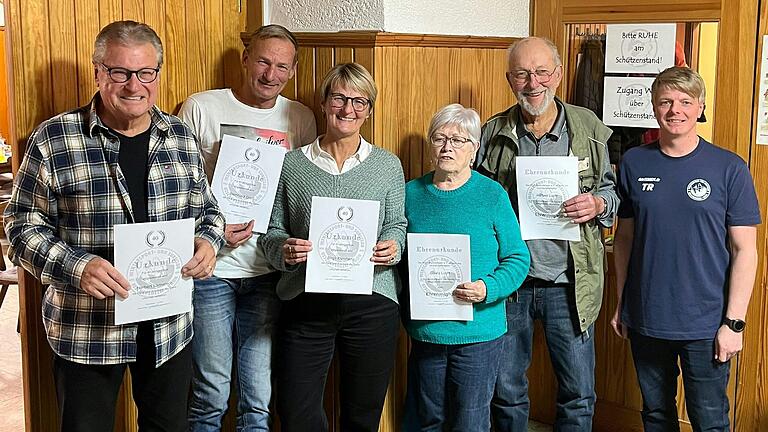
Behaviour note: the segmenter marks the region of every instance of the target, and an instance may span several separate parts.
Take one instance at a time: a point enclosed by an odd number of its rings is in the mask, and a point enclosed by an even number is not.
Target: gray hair
[[[562,66],[562,61],[556,46],[550,39],[542,37],[531,36],[516,41],[511,44],[507,50],[507,59],[508,67],[511,66],[512,59],[516,51],[523,45],[535,41],[543,42],[551,51],[552,58],[555,63],[555,66]]]
[[[652,99],[655,103],[659,90],[666,89],[676,90],[698,99],[700,103],[705,103],[706,95],[705,83],[699,73],[687,67],[670,67],[661,72],[655,79],[651,87]]]
[[[246,49],[250,54],[250,50],[256,41],[274,38],[281,39],[289,42],[293,45],[295,50],[294,63],[298,62],[298,54],[299,46],[296,37],[286,28],[277,24],[263,25],[251,35]]]
[[[428,136],[430,139],[437,130],[447,125],[455,125],[462,129],[468,134],[470,139],[476,144],[480,142],[481,128],[480,118],[478,114],[474,109],[466,108],[460,104],[454,103],[444,107],[435,113],[431,120],[428,132]]]
[[[107,45],[112,44],[116,44],[127,46],[150,44],[155,48],[157,55],[158,68],[163,65],[163,48],[162,43],[158,35],[151,27],[146,24],[128,20],[113,22],[104,27],[97,36],[94,45],[94,51],[92,57],[93,63],[102,63],[106,55]]]

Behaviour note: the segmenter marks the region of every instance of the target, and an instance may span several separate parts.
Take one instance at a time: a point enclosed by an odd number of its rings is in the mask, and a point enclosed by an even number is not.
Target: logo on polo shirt
[[[695,201],[704,201],[710,196],[711,190],[710,184],[706,180],[698,178],[693,180],[687,185],[686,190],[689,198]]]
[[[661,181],[661,179],[657,177],[639,177],[637,181],[641,183],[642,185],[642,191],[651,192],[654,190],[655,183],[657,183]]]

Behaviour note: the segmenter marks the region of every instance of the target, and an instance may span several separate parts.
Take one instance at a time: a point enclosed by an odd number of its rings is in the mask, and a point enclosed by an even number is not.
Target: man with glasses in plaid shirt
[[[93,56],[94,74],[99,91],[88,105],[45,121],[32,133],[15,183],[14,192],[5,214],[6,230],[11,246],[8,256],[48,286],[43,296],[43,319],[49,343],[54,351],[54,371],[62,431],[99,432],[113,429],[116,400],[126,366],[130,367],[140,430],[186,431],[186,400],[191,376],[192,315],[188,313],[129,325],[114,325],[114,296],[128,297],[131,287],[125,277],[113,267],[113,226],[119,224],[195,218],[194,257],[182,267],[182,277],[205,278],[212,274],[218,249],[223,245],[224,219],[208,187],[193,132],[178,119],[163,112],[155,106],[163,54],[162,42],[149,26],[131,21],[111,22],[97,35]]]
[[[610,168],[606,144],[612,132],[591,111],[562,102],[554,96],[563,76],[560,57],[553,43],[545,38],[528,37],[509,47],[507,79],[518,101],[516,105],[490,118],[483,127],[476,165],[479,171],[496,180],[508,190],[516,214],[518,210],[515,164],[516,156],[578,156],[579,195],[564,201],[562,213],[580,227],[581,240],[577,242],[550,239],[526,240],[532,259],[527,279],[507,301],[507,329],[492,408],[495,431],[527,431],[529,404],[526,372],[531,360],[534,320],[541,320],[558,386],[555,431],[590,431],[595,402],[594,383],[594,345],[592,328],[601,306],[603,288],[604,260],[600,228],[611,226],[618,201],[615,189],[615,176]]]

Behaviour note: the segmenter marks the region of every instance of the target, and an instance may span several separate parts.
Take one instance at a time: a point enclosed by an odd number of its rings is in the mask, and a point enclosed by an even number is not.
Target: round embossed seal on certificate
[[[425,294],[430,297],[450,297],[454,288],[463,280],[462,272],[458,263],[447,256],[438,255],[427,258],[419,265],[418,274],[418,279],[420,287]]]
[[[526,198],[529,209],[538,217],[553,219],[558,218],[561,212],[562,204],[567,199],[567,191],[565,185],[554,179],[550,178],[541,178],[531,183],[528,187]]]
[[[339,221],[328,226],[321,234],[318,245],[319,255],[323,263],[332,269],[343,270],[348,269],[359,264],[365,255],[365,249],[366,241],[363,232],[355,225],[351,222],[354,216],[354,212],[351,207],[343,206],[338,208],[336,214]]]
[[[165,295],[177,284],[181,276],[181,258],[176,252],[162,247],[166,239],[166,233],[161,230],[149,231],[145,239],[149,249],[141,253],[131,261],[127,276],[132,288],[131,292],[144,298],[150,298]]]
[[[259,203],[265,196],[268,189],[268,179],[265,173],[260,166],[256,163],[260,157],[260,153],[258,149],[250,147],[245,150],[244,157],[245,161],[232,165],[224,174],[222,178],[222,186],[224,198],[236,205],[247,208],[249,208]]]

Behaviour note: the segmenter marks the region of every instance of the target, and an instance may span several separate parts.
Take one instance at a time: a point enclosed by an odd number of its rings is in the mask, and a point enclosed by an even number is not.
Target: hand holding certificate
[[[194,219],[184,219],[176,221],[158,222],[118,225],[114,226],[114,246],[115,268],[126,277],[130,285],[129,296],[124,299],[115,297],[115,324],[118,325],[170,316],[191,311],[193,282],[191,278],[182,278],[182,267],[193,257]]]
[[[310,220],[309,237],[312,247],[307,256],[307,262],[305,292],[312,292],[355,294],[372,294],[374,263],[370,260],[377,240],[377,234],[380,202],[376,201],[319,197],[313,197]]]
[[[224,135],[221,144],[211,188],[228,223],[246,223],[254,219],[253,232],[265,233],[270,219],[285,153],[285,148],[247,139]]]
[[[420,234],[410,233],[407,235],[408,249],[410,300],[411,318],[421,320],[458,320],[469,321],[473,320],[473,304],[459,301],[454,297],[453,292],[458,285],[471,280],[470,245],[469,236],[454,234]]]
[[[525,157],[519,156],[516,160],[517,192],[521,233],[523,240],[538,239],[551,239],[580,241],[580,227],[563,214],[563,203],[567,200],[578,195],[578,158],[568,156],[564,157],[546,156]]]

